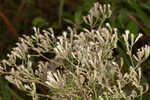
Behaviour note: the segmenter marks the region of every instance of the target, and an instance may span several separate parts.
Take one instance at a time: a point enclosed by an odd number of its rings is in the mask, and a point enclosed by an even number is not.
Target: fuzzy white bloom
[[[125,30],[125,34],[123,34],[123,37],[125,41],[128,41],[128,37],[130,32],[129,30]]]
[[[119,65],[115,62],[111,62],[113,63],[113,65],[117,66]]]
[[[48,72],[47,70],[47,81],[45,81],[45,83],[53,88],[64,88],[66,84],[65,81],[60,74],[60,72],[59,71],[55,72],[54,73],[49,70]]]
[[[131,32],[129,30],[125,30],[125,32],[127,35]]]
[[[32,96],[33,100],[37,100],[37,92],[40,92],[42,96],[49,97],[53,99],[61,99],[65,97],[70,100],[75,99],[79,99],[79,97],[84,100],[96,98],[103,100],[107,99],[110,100],[117,100],[124,99],[128,100],[136,98],[137,96],[141,96],[145,92],[142,84],[141,83],[142,75],[140,65],[150,56],[150,46],[147,45],[138,50],[137,55],[132,55],[132,48],[135,43],[143,36],[140,34],[136,37],[128,31],[127,29],[123,35],[128,54],[132,63],[129,68],[129,72],[126,72],[126,70],[122,70],[122,67],[124,67],[123,62],[120,56],[113,55],[114,51],[113,49],[117,47],[118,35],[117,29],[112,27],[109,23],[104,24],[105,20],[111,15],[110,5],[103,5],[96,3],[89,13],[90,14],[83,18],[85,22],[91,29],[85,28],[79,33],[76,29],[68,27],[68,31],[63,31],[62,36],[56,37],[55,36],[53,31],[50,27],[49,32],[45,30],[41,33],[38,28],[33,27],[35,34],[31,36],[25,36],[17,43],[17,47],[12,49],[11,53],[7,55],[9,60],[3,60],[0,64],[0,75],[4,75],[7,80],[12,83],[16,85],[18,88],[28,92]],[[50,92],[42,94],[41,88],[37,89],[37,87],[42,85]],[[95,22],[96,17],[101,21],[99,24],[99,21]],[[128,89],[132,91],[127,94]],[[131,59],[134,57],[136,59]],[[96,26],[101,24],[103,25]]]
[[[150,46],[146,45],[140,49],[138,49],[137,56],[135,55],[133,55],[134,57],[138,62],[143,61],[149,57],[150,53]]]
[[[135,42],[136,42],[144,35],[142,33],[138,33],[140,34],[136,37]]]

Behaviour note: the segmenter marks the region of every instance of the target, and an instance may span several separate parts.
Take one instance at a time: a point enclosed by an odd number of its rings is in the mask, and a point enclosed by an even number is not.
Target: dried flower
[[[34,100],[40,99],[40,96],[44,96],[53,100],[58,99],[66,98],[70,100],[82,99],[83,100],[92,100],[96,99],[103,100],[135,100],[136,97],[142,97],[143,93],[147,92],[148,87],[144,88],[144,86],[141,81],[142,79],[141,64],[149,57],[150,53],[150,46],[147,45],[138,50],[137,54],[135,55],[132,54],[132,48],[134,44],[138,41],[142,34],[140,34],[136,37],[127,30],[123,36],[127,50],[127,54],[129,55],[131,61],[131,65],[129,68],[129,72],[122,72],[123,62],[123,58],[119,57],[119,58],[113,55],[113,49],[117,47],[118,36],[118,32],[117,28],[113,28],[109,23],[104,24],[106,19],[110,17],[111,13],[110,5],[102,5],[98,3],[95,3],[94,7],[90,9],[89,14],[83,17],[85,24],[89,25],[91,29],[85,28],[79,33],[73,28],[68,27],[68,31],[64,31],[61,36],[55,38],[54,32],[51,27],[48,32],[44,29],[42,33],[39,28],[33,28],[35,33],[34,35],[28,36],[24,35],[23,38],[20,38],[18,43],[16,43],[16,47],[12,49],[11,53],[7,55],[9,59],[3,60],[0,64],[0,75],[4,75],[7,80],[18,88],[29,93]],[[46,90],[44,92],[39,90],[42,88]],[[50,57],[52,54],[57,56]],[[120,61],[122,63],[117,63]],[[41,88],[37,87],[41,86]]]

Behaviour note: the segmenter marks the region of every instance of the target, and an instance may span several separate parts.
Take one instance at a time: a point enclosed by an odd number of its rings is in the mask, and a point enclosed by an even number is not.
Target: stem
[[[0,12],[0,16],[3,20],[7,26],[8,27],[8,31],[9,29],[10,31],[15,38],[18,38],[19,36],[19,35],[14,27],[10,21],[1,10]]]
[[[132,57],[132,49],[133,45],[132,44],[130,49],[130,46],[127,50],[131,63],[132,66],[135,67]]]
[[[58,18],[59,16],[58,25],[60,27],[61,27],[62,21],[62,16],[63,10],[64,0],[61,0],[60,3],[58,15],[59,15]]]

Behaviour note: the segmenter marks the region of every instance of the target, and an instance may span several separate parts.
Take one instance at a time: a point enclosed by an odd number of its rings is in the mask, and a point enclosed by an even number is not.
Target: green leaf
[[[150,18],[139,6],[138,4],[137,6],[136,0],[123,0],[130,5],[133,9],[135,9],[141,19],[146,23],[150,25],[149,22],[150,22]]]
[[[75,23],[80,23],[81,21],[81,11],[77,11],[74,16]]]
[[[139,31],[139,27],[138,26],[135,22],[131,20],[131,22],[130,20],[126,28],[127,29],[131,31],[129,32],[131,32],[135,35],[137,35]]]
[[[33,19],[32,23],[33,25],[41,28],[44,27],[48,27],[48,22],[44,19],[41,17],[37,17]]]
[[[74,22],[73,21],[69,19],[63,18],[63,21],[69,24],[72,24],[73,26]]]
[[[146,9],[150,10],[150,4],[148,3],[149,4],[145,3],[142,3],[141,6],[142,7]]]
[[[118,19],[119,23],[118,27],[121,28],[125,29],[127,27],[125,26],[129,19],[128,18],[126,14],[124,13],[126,12],[119,12],[122,14],[119,14]]]

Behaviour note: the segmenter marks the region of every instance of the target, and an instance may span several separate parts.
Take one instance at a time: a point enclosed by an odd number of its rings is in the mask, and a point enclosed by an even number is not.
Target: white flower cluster
[[[56,37],[52,29],[46,30],[42,32],[37,28],[34,27],[35,34],[29,37],[24,35],[24,37],[19,39],[19,43],[16,43],[17,47],[13,48],[10,55],[8,53],[8,60],[3,60],[0,64],[0,75],[4,75],[7,80],[15,85],[20,89],[25,91],[32,96],[33,100],[38,99],[43,96],[47,98],[54,99],[60,99],[75,100],[79,99],[84,100],[92,100],[96,99],[103,100],[133,100],[137,97],[141,97],[148,90],[147,86],[145,90],[145,88],[141,81],[142,80],[141,65],[150,55],[150,47],[146,45],[146,46],[139,49],[136,55],[133,55],[132,52],[133,45],[137,42],[142,35],[140,34],[136,37],[128,31],[125,31],[125,34],[123,36],[127,50],[127,54],[130,56],[131,64],[128,72],[122,69],[124,66],[122,57],[119,57],[119,61],[113,54],[113,49],[117,47],[118,33],[116,28],[112,28],[109,23],[104,24],[105,19],[109,18],[111,14],[110,5],[105,5],[103,6],[98,3],[96,3],[93,8],[89,11],[89,15],[84,17],[84,22],[90,26],[90,27],[83,28],[82,32],[77,32],[75,28],[68,27],[68,31],[63,32],[62,36]],[[98,18],[100,18],[100,22],[98,27],[95,27],[97,23]],[[49,57],[50,54],[55,54],[55,57]],[[129,35],[131,35],[131,39],[129,39]],[[131,43],[128,42],[131,41]]]

